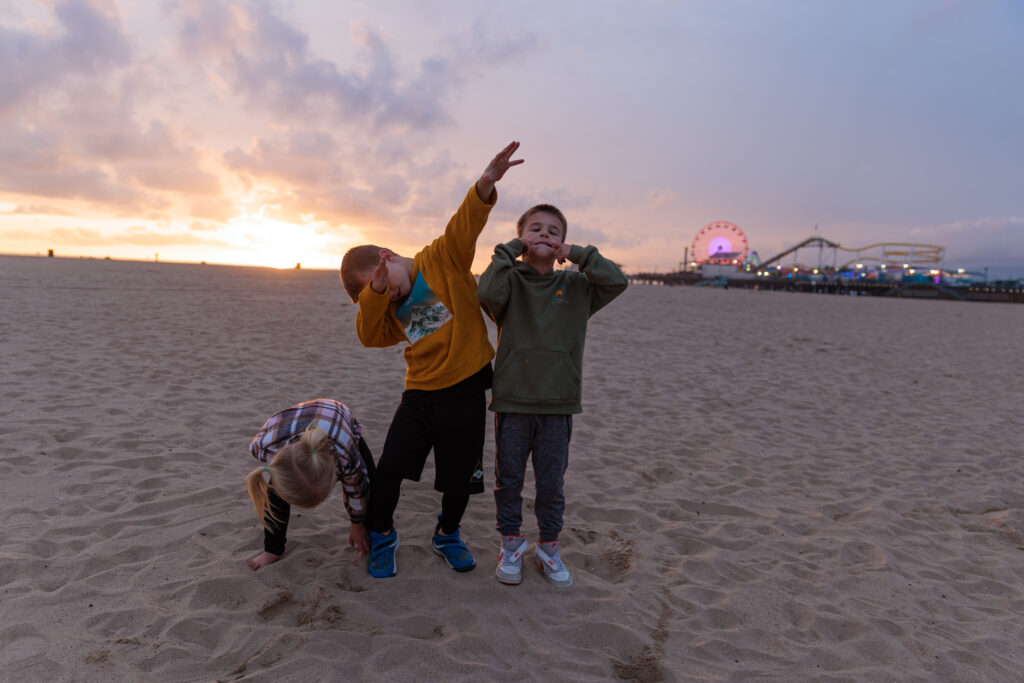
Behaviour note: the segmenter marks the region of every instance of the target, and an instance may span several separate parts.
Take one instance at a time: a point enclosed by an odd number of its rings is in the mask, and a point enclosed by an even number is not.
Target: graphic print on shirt
[[[406,299],[396,311],[395,316],[405,331],[410,343],[415,344],[419,339],[436,331],[453,317],[450,312],[427,285],[421,273],[418,273],[410,293]]]
[[[559,288],[551,298],[549,303],[557,305],[562,304],[568,303],[565,293],[563,289]]]

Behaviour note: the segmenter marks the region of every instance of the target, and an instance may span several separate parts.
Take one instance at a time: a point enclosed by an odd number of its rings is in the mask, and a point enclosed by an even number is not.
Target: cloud
[[[17,205],[11,211],[2,212],[6,215],[38,215],[61,216],[70,216],[75,214],[64,208],[51,205],[35,204],[33,205]]]
[[[654,210],[660,210],[670,206],[676,201],[678,195],[673,191],[661,189],[655,189],[647,193],[646,200],[648,207]]]
[[[281,120],[293,120],[298,113],[306,120],[358,126],[384,132],[424,133],[455,124],[448,109],[459,87],[491,65],[508,61],[531,49],[537,40],[526,31],[489,30],[478,20],[473,29],[451,39],[444,50],[404,65],[379,30],[367,24],[354,23],[350,28],[349,42],[356,47],[356,63],[344,67],[311,53],[307,35],[281,17],[270,2],[182,0],[169,6],[169,16],[177,27],[178,49],[183,58],[203,66],[229,85],[250,107],[270,112]]]
[[[257,197],[260,203],[276,206],[280,217],[295,221],[305,214],[313,214],[320,220],[349,223],[395,223],[395,212],[406,206],[411,196],[411,188],[405,174],[385,167],[377,168],[372,162],[356,172],[350,169],[358,163],[345,161],[350,158],[362,156],[362,150],[342,150],[332,135],[312,130],[293,131],[284,141],[257,139],[247,151],[235,148],[223,154],[226,167],[247,178],[248,183],[262,183],[273,188]]]
[[[589,244],[598,245],[606,245],[610,243],[611,239],[607,233],[598,229],[570,223],[566,235],[569,242],[576,244],[585,245]]]
[[[282,142],[262,138],[255,140],[249,149],[244,151],[236,147],[225,153],[224,158],[227,167],[235,171],[242,172],[260,180],[281,181],[289,185],[309,187],[325,187],[348,182],[352,176],[334,160],[339,155],[337,143],[331,135],[311,130],[301,130],[291,133],[290,138]]]
[[[170,200],[161,193],[215,194],[220,191],[220,182],[216,176],[204,170],[195,150],[177,145],[161,122],[153,122],[148,130],[141,130],[129,121],[116,128],[112,124],[123,117],[113,110],[109,119],[83,105],[81,118],[76,118],[70,109],[59,112],[42,112],[33,124],[13,124],[0,142],[0,190],[11,193],[68,199],[80,199],[103,204],[116,214],[167,206]]]
[[[310,54],[307,36],[278,16],[270,3],[210,2],[203,0],[186,0],[170,6],[171,17],[178,25],[177,37],[180,55],[214,70],[252,107],[268,110],[281,119],[289,119],[301,111],[303,117],[344,123],[357,119],[378,129],[395,128],[426,130],[453,123],[445,106],[454,86],[460,82],[460,74],[446,58],[428,57],[407,78],[401,75],[392,50],[379,33],[367,27],[355,27],[352,38],[359,46],[363,68],[342,70],[334,63]]]
[[[478,19],[471,29],[451,36],[437,49],[413,60],[400,56],[401,46],[370,24],[352,24],[349,40],[356,59],[342,65],[315,53],[307,35],[275,1],[172,0],[163,6],[163,23],[154,33],[126,34],[115,1],[56,0],[48,24],[0,28],[0,58],[18,68],[0,71],[0,159],[0,197],[24,206],[45,204],[27,197],[50,198],[72,213],[178,220],[185,212],[199,224],[232,220],[242,197],[228,196],[228,191],[243,190],[246,199],[283,219],[297,222],[320,221],[415,234],[446,219],[461,198],[465,168],[430,147],[437,131],[454,123],[449,110],[460,89],[494,64],[512,60],[537,43],[529,31],[513,32]]]
[[[45,167],[37,160],[29,160],[19,163],[23,159],[22,150],[17,147],[0,143],[0,157],[6,160],[0,166],[0,186],[5,192],[54,198],[73,199],[86,199],[114,204],[130,204],[141,198],[135,189],[123,187],[107,170],[56,163]]]
[[[220,229],[223,226],[216,224],[202,223],[198,221],[194,221],[189,224],[189,230],[193,232],[208,232]]]
[[[131,48],[118,16],[95,3],[84,0],[65,0],[54,4],[54,17],[58,25],[51,29],[23,30],[0,27],[0,64],[5,65],[0,71],[0,114],[31,97],[48,93],[53,88],[71,78],[97,73],[131,60]]]
[[[182,231],[164,232],[140,226],[133,226],[113,233],[108,230],[99,230],[83,228],[52,228],[40,230],[0,230],[0,235],[12,240],[50,241],[56,246],[69,245],[76,247],[121,246],[129,245],[142,246],[201,246],[234,248],[235,245],[209,237],[198,235],[189,230]]]
[[[220,223],[224,223],[238,215],[238,210],[233,201],[219,197],[199,197],[193,199],[190,204],[189,215],[195,218],[207,219]],[[200,223],[192,223],[194,227]],[[193,229],[206,229],[193,227]]]
[[[1019,265],[1024,262],[1024,217],[1010,216],[1006,217],[987,217],[944,225],[912,228],[909,233],[911,241],[921,241],[946,247],[946,260],[992,265]]]

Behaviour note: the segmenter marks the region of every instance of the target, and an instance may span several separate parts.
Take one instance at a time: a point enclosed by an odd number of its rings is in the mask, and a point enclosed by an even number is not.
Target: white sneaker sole
[[[547,564],[551,559],[542,551],[539,546],[536,549],[536,559],[538,567],[549,583],[558,588],[566,588],[571,587],[574,583],[572,576],[568,569],[563,566],[563,570],[557,570]],[[564,579],[560,576],[556,579],[556,575],[564,575]]]
[[[508,574],[501,571],[502,567],[500,566],[496,568],[495,575],[496,579],[501,583],[507,585],[519,585],[522,581],[522,575],[521,568],[518,574]]]
[[[567,571],[565,572],[566,576],[566,579],[555,578],[555,574],[561,572],[553,572],[548,569],[542,561],[538,560],[538,567],[550,584],[558,588],[567,588],[573,586],[574,582],[571,574]]]

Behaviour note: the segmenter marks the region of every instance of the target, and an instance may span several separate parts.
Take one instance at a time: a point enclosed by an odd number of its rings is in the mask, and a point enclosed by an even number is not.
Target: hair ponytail
[[[291,442],[279,450],[265,467],[258,467],[246,476],[247,489],[257,515],[264,526],[270,521],[279,522],[272,509],[269,497],[270,486],[263,476],[266,470],[272,473],[274,493],[287,503],[305,508],[314,507],[327,498],[336,479],[335,458],[328,433],[310,424],[297,441]]]
[[[328,434],[311,423],[302,434],[301,440],[309,449],[311,454],[310,467],[310,472],[314,479],[318,480],[330,475],[334,462],[334,457],[329,448],[329,439]]]
[[[269,486],[263,475],[265,471],[270,471],[265,467],[261,467],[251,471],[245,478],[247,489],[257,515],[262,525],[266,526],[268,519],[276,522],[279,521],[272,511],[269,496]]]

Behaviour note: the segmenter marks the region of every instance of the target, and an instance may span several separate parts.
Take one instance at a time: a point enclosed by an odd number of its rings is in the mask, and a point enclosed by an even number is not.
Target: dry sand
[[[492,577],[497,545],[490,493],[472,498],[462,529],[480,566],[458,576],[430,551],[429,540],[439,502],[428,481],[406,484],[396,517],[402,537],[397,578],[375,582],[347,542],[340,495],[294,519],[284,560],[254,574],[244,562],[261,549],[261,536],[241,479],[254,465],[245,446],[268,414],[302,400],[324,396],[346,401],[363,422],[370,447],[378,454],[403,383],[400,349],[362,349],[354,338],[354,313],[333,273],[0,256],[0,434],[0,674],[4,681],[217,680],[896,680],[1017,681],[1024,666],[1024,508],[1022,429],[1024,306],[702,289],[634,286],[592,320],[585,366],[585,412],[577,417],[569,470],[563,556],[576,575],[574,589],[554,590],[530,564],[522,586],[502,586]],[[491,484],[492,432],[489,427],[485,469]]]

